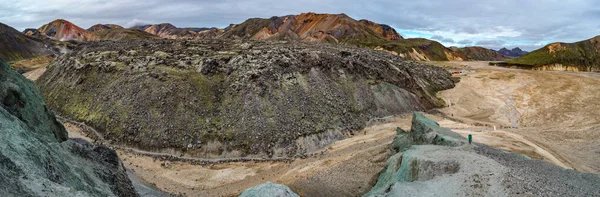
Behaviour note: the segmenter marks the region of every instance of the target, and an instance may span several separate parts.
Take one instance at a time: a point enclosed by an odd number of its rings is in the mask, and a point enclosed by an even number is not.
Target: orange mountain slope
[[[39,31],[47,36],[56,40],[64,41],[73,40],[81,41],[85,41],[100,40],[97,36],[91,32],[81,28],[68,21],[61,19],[59,19],[44,25],[38,29]]]
[[[377,31],[377,26],[381,27],[381,25],[371,22],[371,27],[344,14],[318,14],[312,13],[303,13],[299,15],[291,15],[266,19],[256,18],[249,19],[241,24],[235,26],[231,26],[223,37],[237,37],[259,39],[285,39],[298,40],[312,42],[339,42],[345,39],[387,39],[384,32],[388,38],[399,39],[402,37],[393,30],[396,35],[391,35],[392,31]]]

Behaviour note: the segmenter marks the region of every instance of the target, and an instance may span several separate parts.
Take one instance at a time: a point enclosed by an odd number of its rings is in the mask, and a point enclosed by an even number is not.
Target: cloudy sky
[[[520,47],[526,50],[533,50],[553,41],[573,42],[590,38],[600,34],[600,3],[595,0],[492,0],[419,0],[296,0],[292,1],[248,0],[173,0],[169,1],[149,0],[23,0],[3,0],[0,4],[0,22],[7,24],[19,30],[32,27],[36,28],[57,18],[66,19],[84,28],[99,23],[113,23],[128,27],[140,23],[157,23],[168,22],[180,27],[224,27],[232,23],[242,23],[246,18],[279,16],[306,12],[329,13],[344,13],[356,19],[367,19],[380,23],[391,25],[405,37],[421,37],[439,41],[447,46],[481,46],[494,49]]]

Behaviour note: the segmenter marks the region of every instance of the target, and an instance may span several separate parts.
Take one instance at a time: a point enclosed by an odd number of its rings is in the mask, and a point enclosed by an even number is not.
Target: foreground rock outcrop
[[[97,42],[81,45],[74,53],[57,58],[38,82],[50,106],[65,117],[84,122],[98,130],[110,143],[154,151],[168,151],[181,155],[206,158],[273,157],[302,156],[361,130],[370,119],[442,106],[441,101],[434,96],[437,91],[452,88],[454,84],[449,73],[440,68],[405,61],[397,56],[367,49],[335,45],[280,42],[271,42],[151,40],[122,42]]]
[[[114,151],[102,146],[96,146],[79,139],[67,139],[67,133],[64,127],[57,121],[52,113],[47,109],[39,91],[32,82],[12,70],[4,61],[0,60],[0,186],[0,193],[4,196],[137,196],[135,191],[119,159]]]
[[[300,196],[295,193],[288,187],[284,185],[271,183],[272,182],[268,182],[248,189],[242,193],[239,197],[298,197]]]
[[[481,144],[468,144],[466,139],[448,129],[442,128],[435,122],[416,112],[413,118],[411,132],[406,132],[398,128],[392,147],[399,152],[388,159],[386,168],[382,171],[376,184],[371,191],[363,196],[527,196],[600,196],[600,176],[595,174],[587,174],[565,169],[539,160],[532,160],[525,156],[497,149]]]

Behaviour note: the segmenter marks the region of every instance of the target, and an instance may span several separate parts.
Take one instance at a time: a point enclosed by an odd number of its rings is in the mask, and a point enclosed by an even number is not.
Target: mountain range
[[[469,60],[463,54],[457,53],[435,41],[424,39],[405,39],[393,28],[384,24],[380,24],[367,20],[356,20],[344,14],[318,14],[310,12],[297,15],[290,15],[265,19],[261,18],[255,18],[249,19],[240,24],[232,24],[223,29],[217,28],[180,28],[168,23],[154,24],[135,26],[131,28],[124,28],[118,25],[110,24],[98,24],[91,27],[86,30],[68,21],[60,19],[51,22],[37,29],[28,29],[23,32],[27,35],[43,39],[48,38],[64,41],[70,40],[83,41],[109,40],[161,38],[176,39],[242,39],[265,40],[292,40],[306,42],[319,42],[343,44],[382,50],[413,60]]]
[[[549,44],[537,50],[531,52],[519,58],[513,59],[499,65],[521,67],[530,69],[549,70],[559,70],[582,71],[600,71],[600,36],[595,36],[597,37],[573,43],[566,43],[558,42]]]
[[[497,51],[476,46],[463,48],[447,47],[435,41],[421,38],[414,38],[406,39],[390,26],[363,19],[356,20],[344,14],[319,14],[310,12],[296,15],[291,15],[267,18],[251,18],[239,24],[232,24],[225,28],[216,28],[192,27],[180,28],[168,23],[141,25],[127,28],[114,24],[96,24],[86,30],[68,21],[61,19],[56,20],[44,25],[37,29],[26,29],[23,33],[28,36],[28,39],[37,38],[42,40],[48,38],[61,41],[73,40],[80,41],[111,40],[154,39],[158,38],[177,39],[240,39],[263,40],[282,40],[329,43],[349,45],[364,47],[385,51],[411,60],[422,61],[474,60],[483,61],[497,61],[518,58],[507,62],[511,64],[538,65],[554,62],[535,58],[552,48],[567,48],[551,58],[563,63],[590,65],[594,63],[593,54],[582,54],[572,47],[577,46],[590,49],[589,40],[571,44],[565,43],[554,43],[541,49],[532,55],[518,48],[510,49],[503,48]],[[15,59],[14,55],[4,54],[2,57]],[[566,58],[562,53],[568,53]],[[583,58],[586,60],[575,60]]]

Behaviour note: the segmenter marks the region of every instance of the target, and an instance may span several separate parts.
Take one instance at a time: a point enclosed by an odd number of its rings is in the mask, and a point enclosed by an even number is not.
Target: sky
[[[552,42],[574,42],[591,38],[600,34],[600,3],[596,0],[492,0],[370,0],[296,0],[292,1],[250,0],[173,0],[169,1],[151,0],[21,0],[0,0],[0,22],[21,30],[28,28],[37,28],[55,19],[66,19],[85,29],[95,24],[117,24],[128,27],[138,24],[169,23],[179,27],[225,27],[230,24],[238,24],[249,18],[257,17],[264,18],[309,12],[326,13],[344,13],[355,19],[365,19],[392,26],[403,36],[407,38],[421,37],[438,41],[447,46],[480,46],[493,49],[520,47],[525,50],[534,50]]]

